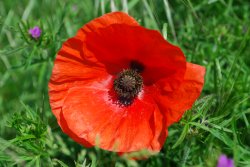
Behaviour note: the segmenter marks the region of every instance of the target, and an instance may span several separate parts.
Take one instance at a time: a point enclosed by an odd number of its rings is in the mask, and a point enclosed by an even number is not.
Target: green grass
[[[0,7],[0,152],[0,166],[109,166],[122,167],[129,166],[158,167],[163,166],[194,167],[216,167],[218,156],[222,153],[234,158],[235,165],[241,167],[250,166],[250,39],[250,3],[246,0],[178,0],[174,1],[166,0],[113,0],[111,5],[109,0],[71,0],[45,0],[41,1],[35,0],[0,0]],[[115,9],[127,11],[143,26],[161,31],[165,38],[183,49],[188,61],[205,66],[207,70],[206,81],[201,97],[195,104],[192,109],[188,111],[180,122],[170,127],[169,134],[163,149],[160,153],[146,160],[138,161],[127,160],[112,153],[95,148],[87,149],[72,141],[67,135],[63,134],[58,126],[49,106],[47,85],[55,56],[63,41],[75,34],[79,28],[90,20]],[[43,30],[42,40],[34,41],[28,38],[27,33],[28,28],[38,24]]]

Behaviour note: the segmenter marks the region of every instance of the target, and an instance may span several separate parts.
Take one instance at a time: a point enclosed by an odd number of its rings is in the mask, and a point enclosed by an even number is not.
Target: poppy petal
[[[161,149],[163,146],[167,136],[168,136],[168,129],[167,129],[164,131],[162,128],[162,132],[165,132],[160,135],[162,136],[161,137],[155,140],[156,142],[158,139],[157,145],[160,145],[156,147],[151,147],[151,149],[135,151],[136,152],[118,152],[119,157],[120,156],[123,156],[130,159],[139,160],[143,160],[149,158],[149,156],[157,154]]]
[[[92,66],[89,66],[81,59],[80,54],[76,49],[67,46],[66,44],[71,43],[74,39],[70,39],[63,45],[61,49],[58,53],[57,57],[54,63],[54,67],[52,72],[51,81],[59,83],[68,82],[66,81],[84,80],[93,78],[97,76],[100,72],[101,71],[106,71],[102,68],[97,66],[96,67]]]
[[[63,43],[62,47],[58,53],[55,60],[53,69],[51,77],[49,84],[49,88],[50,102],[52,110],[57,119],[59,124],[65,133],[71,134],[70,136],[74,136],[71,133],[61,120],[61,108],[68,91],[68,89],[73,87],[77,85],[82,85],[93,78],[101,76],[104,70],[101,65],[97,62],[94,65],[92,60],[90,65],[89,61],[91,57],[85,58],[82,52],[82,42],[85,38],[85,32],[95,31],[99,28],[102,28],[110,25],[119,23],[137,26],[138,24],[134,19],[125,13],[121,12],[115,12],[104,15],[101,17],[93,20],[84,26],[80,29],[75,37],[69,39]]]
[[[76,36],[81,39],[85,38],[86,33],[94,31],[94,32],[98,31],[99,28],[103,28],[108,26],[112,24],[124,24],[134,26],[139,26],[139,25],[136,20],[127,14],[123,12],[111,12],[113,13],[108,13],[100,17],[93,20],[82,27],[78,32]]]
[[[87,62],[84,58],[84,56],[80,53],[82,45],[82,42],[85,37],[84,32],[88,32],[95,31],[99,28],[102,28],[110,25],[111,24],[124,24],[133,25],[135,26],[139,24],[131,17],[125,13],[121,12],[112,12],[114,13],[109,13],[95,19],[88,23],[79,30],[78,35],[75,37],[68,39],[63,45],[56,57],[53,70],[51,77],[52,82],[57,81],[55,82],[69,81],[83,79],[83,77],[88,78],[86,77],[90,78],[93,76],[88,76],[91,75],[95,75],[98,70],[93,68],[93,64],[91,64],[91,67],[86,67]],[[84,75],[83,76],[83,71],[88,74],[90,75]],[[65,90],[65,86],[61,85],[60,86],[60,87],[64,87]]]
[[[161,130],[165,127],[165,120],[162,116],[157,106],[151,97],[146,94],[141,93],[140,98],[136,99],[131,106],[125,107],[113,102],[112,95],[109,94],[112,87],[113,79],[111,75],[109,78],[105,78],[102,82],[98,82],[80,87],[71,88],[63,104],[63,116],[70,130],[80,138],[87,141],[92,145],[96,145],[103,149],[119,152],[137,151],[143,149],[155,149],[159,150],[164,142],[166,134],[165,129]]]
[[[82,144],[84,144],[86,147],[93,146],[87,142],[83,140],[79,140],[77,136],[71,132],[65,123],[61,116],[61,111],[64,99],[67,95],[68,89],[77,85],[82,85],[90,81],[94,78],[101,76],[103,72],[101,68],[91,68],[86,65],[80,54],[79,48],[82,42],[75,38],[71,38],[64,43],[61,49],[58,54],[54,63],[54,66],[49,84],[50,103],[53,114],[56,116],[58,123],[64,132],[70,136],[76,141]]]
[[[134,18],[123,12],[111,12],[113,13],[109,13],[102,16],[93,20],[85,25],[78,31],[76,36],[74,37],[84,42],[85,43],[86,38],[86,34],[90,32],[98,32],[99,30],[99,29],[107,27],[113,24],[120,24],[134,26],[139,26],[139,25]],[[86,62],[87,60],[90,65],[93,64],[98,64],[101,66],[96,58],[96,57],[85,54],[85,49],[84,51],[81,47],[79,50],[81,53]]]
[[[80,44],[81,46],[81,41],[78,40],[74,38],[71,38],[65,42],[60,50],[54,63],[54,65],[49,85],[50,102],[52,109],[53,112],[57,118],[58,119],[60,119],[60,108],[62,105],[63,100],[66,95],[69,88],[75,86],[73,85],[82,84],[91,80],[94,78],[97,78],[103,74],[105,74],[105,70],[99,67],[94,68],[96,67],[86,65],[81,57],[79,50]]]
[[[62,117],[62,112],[60,112],[60,125],[64,133],[68,134],[72,139],[81,144],[85,146],[86,147],[91,147],[94,146],[87,141],[81,138],[80,138],[71,131],[68,127],[63,116]]]
[[[121,69],[125,69],[130,68],[131,61],[137,62],[145,67],[142,73],[143,78],[146,85],[152,84],[164,78],[165,82],[159,82],[162,86],[168,90],[176,89],[179,85],[183,79],[185,73],[186,63],[184,55],[181,50],[177,47],[167,42],[161,35],[158,31],[153,30],[149,30],[140,26],[132,26],[120,24],[114,24],[104,28],[100,29],[96,32],[87,33],[86,37],[86,41],[83,45],[84,54],[88,57],[96,57],[98,61],[104,64],[106,69],[108,73],[113,74],[120,73]]]
[[[201,66],[195,64],[189,63],[187,63],[187,69],[185,74],[183,83],[182,83],[178,89],[173,92],[167,92],[167,93],[156,96],[156,101],[161,111],[165,111],[164,113],[166,118],[167,126],[169,126],[174,123],[179,121],[186,110],[190,109],[197,98],[199,97],[202,90],[204,84],[205,68]]]

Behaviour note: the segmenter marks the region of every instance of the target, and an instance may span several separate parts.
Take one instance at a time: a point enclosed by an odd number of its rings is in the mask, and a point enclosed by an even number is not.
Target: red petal
[[[91,81],[93,78],[97,78],[103,74],[105,74],[105,71],[98,67],[90,67],[84,63],[84,61],[81,56],[78,48],[82,42],[74,38],[71,38],[64,43],[60,51],[59,51],[55,61],[54,66],[49,84],[49,89],[50,103],[52,111],[56,117],[59,124],[64,132],[70,136],[76,141],[88,147],[92,145],[88,143],[88,142],[78,138],[76,135],[71,132],[64,121],[61,116],[61,109],[65,98],[69,89],[75,86],[80,85],[86,84],[86,83]]]
[[[65,42],[61,49],[58,53],[57,57],[54,63],[54,66],[51,77],[51,81],[54,82],[61,83],[69,81],[76,81],[90,79],[94,78],[99,75],[100,71],[104,71],[104,69],[97,66],[96,67],[92,65],[92,66],[89,65],[82,59],[80,54],[76,45],[78,45],[80,41],[78,41],[72,38]],[[67,46],[67,44],[74,45],[72,46]]]
[[[104,64],[107,71],[111,74],[116,74],[120,72],[123,68],[128,68],[132,60],[136,61],[142,64],[145,68],[142,74],[143,75],[144,83],[148,85],[157,82],[163,87],[168,88],[168,90],[176,89],[178,87],[184,76],[186,63],[185,58],[182,52],[178,47],[174,46],[163,39],[160,33],[154,30],[149,30],[144,28],[140,26],[131,26],[120,24],[114,24],[105,28],[101,29],[97,32],[88,33],[86,37],[86,41],[83,45],[84,49],[84,54],[88,57],[96,57],[98,61]],[[159,81],[164,78],[164,82]]]
[[[81,144],[85,146],[86,147],[90,147],[94,146],[92,145],[87,141],[81,138],[80,138],[76,135],[69,129],[65,120],[63,116],[62,117],[62,112],[60,112],[60,125],[64,133],[68,134],[72,139]]]
[[[126,152],[137,151],[143,149],[155,149],[159,150],[164,142],[166,135],[165,129],[161,130],[165,127],[165,121],[151,97],[142,92],[137,100],[135,100],[132,105],[127,107],[121,106],[113,101],[113,98],[110,92],[111,87],[112,89],[113,77],[104,78],[103,82],[99,82],[83,86],[70,89],[63,106],[63,116],[70,130],[80,138],[87,141],[92,145],[96,145],[103,149],[121,152]]]
[[[100,77],[105,74],[104,69],[101,68],[103,65],[96,62],[94,64],[92,60],[90,64],[91,57],[86,58],[82,52],[82,43],[85,38],[85,32],[97,31],[99,27],[102,28],[110,25],[118,23],[132,25],[137,26],[138,24],[133,18],[124,13],[120,12],[115,12],[113,13],[107,14],[99,18],[95,19],[84,26],[80,29],[75,37],[71,38],[65,42],[56,57],[53,70],[50,81],[49,86],[50,103],[52,110],[64,132],[69,134],[73,138],[77,140],[73,133],[69,131],[68,127],[61,121],[61,109],[65,98],[67,94],[69,89],[73,87],[85,84],[87,82],[91,82],[92,79]]]
[[[158,139],[158,144],[160,144],[160,147],[152,147],[151,149],[143,150],[132,152],[118,152],[119,157],[120,156],[123,156],[130,159],[137,160],[143,160],[148,158],[153,155],[157,154],[163,146],[166,138],[168,134],[168,129],[164,130],[166,131],[162,130],[162,132],[161,137],[156,140],[157,141]]]
[[[134,26],[139,26],[139,25],[134,18],[130,17],[128,14],[121,12],[111,12],[113,13],[109,13],[102,16],[93,20],[82,27],[78,32],[75,38],[77,38],[86,43],[86,34],[92,32],[97,32],[102,28],[104,28],[114,24],[120,24]],[[101,65],[98,63],[100,63],[96,58],[96,57],[91,55],[87,55],[83,49],[81,48],[80,50],[82,55],[86,61],[88,61],[90,64],[95,63],[93,64],[98,64],[102,67],[102,63]]]
[[[195,64],[187,63],[187,69],[184,77],[184,81],[177,90],[156,96],[156,103],[157,101],[159,107],[164,113],[166,118],[167,126],[179,121],[186,110],[190,109],[195,101],[200,95],[201,92],[204,84],[205,68],[201,66]]]
[[[94,32],[98,31],[99,28],[103,28],[108,26],[112,24],[124,24],[133,26],[137,26],[139,25],[134,18],[133,18],[127,14],[123,12],[111,12],[113,13],[109,13],[102,16],[93,20],[84,26],[78,31],[77,36],[80,38],[85,38],[85,34],[88,32]]]
[[[102,75],[105,75],[105,71],[101,68],[99,67],[95,67],[86,65],[80,54],[78,50],[79,46],[82,43],[78,40],[73,38],[71,38],[64,43],[61,49],[58,53],[57,57],[54,63],[54,66],[50,80],[49,87],[50,102],[52,109],[53,112],[58,119],[60,119],[60,107],[62,107],[62,103],[67,93],[68,89],[76,85],[80,84],[80,85],[90,81],[94,78],[97,78]]]

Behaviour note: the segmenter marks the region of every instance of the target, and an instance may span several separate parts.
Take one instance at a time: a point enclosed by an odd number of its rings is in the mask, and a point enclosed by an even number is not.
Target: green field
[[[136,166],[147,167],[215,167],[219,156],[225,154],[234,160],[235,166],[250,167],[250,18],[250,1],[244,0],[113,0],[0,0],[0,166],[41,166],[45,167],[54,166],[72,166],[83,167],[87,166],[116,167]],[[191,110],[187,111],[179,123],[172,125],[169,129],[169,135],[161,152],[147,159],[135,161],[120,157],[115,153],[104,151],[98,148],[86,148],[78,144],[62,132],[50,108],[48,94],[48,83],[56,54],[63,42],[76,34],[77,30],[92,19],[115,10],[126,11],[144,27],[158,30],[170,42],[178,46],[183,50],[188,62],[199,64],[206,67],[205,83],[202,94]],[[33,40],[29,37],[28,30],[36,25],[42,28],[42,37],[38,40]]]

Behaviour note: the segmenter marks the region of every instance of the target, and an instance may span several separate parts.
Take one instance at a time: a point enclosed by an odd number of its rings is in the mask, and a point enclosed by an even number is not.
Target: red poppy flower
[[[156,152],[160,150],[167,136],[167,128],[172,124],[179,121],[185,111],[191,108],[193,103],[200,95],[204,82],[205,68],[201,66],[186,62],[183,52],[177,47],[164,40],[160,33],[154,30],[150,30],[140,26],[133,18],[122,12],[113,12],[93,20],[81,28],[76,35],[65,42],[56,57],[53,70],[49,84],[49,92],[51,108],[62,130],[77,142],[87,147],[97,145],[102,149],[119,152],[131,152],[146,149]]]

